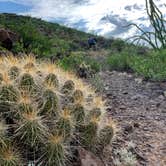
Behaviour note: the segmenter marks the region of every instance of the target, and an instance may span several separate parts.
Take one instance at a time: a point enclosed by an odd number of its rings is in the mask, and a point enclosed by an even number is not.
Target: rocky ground
[[[104,86],[104,96],[107,101],[107,110],[112,118],[117,121],[119,128],[116,139],[113,143],[113,153],[118,148],[127,146],[128,143],[135,145],[132,149],[133,152],[137,158],[139,166],[166,166],[166,82],[158,83],[142,81],[142,79],[129,74],[124,73],[112,72],[101,72],[99,77],[103,80]]]

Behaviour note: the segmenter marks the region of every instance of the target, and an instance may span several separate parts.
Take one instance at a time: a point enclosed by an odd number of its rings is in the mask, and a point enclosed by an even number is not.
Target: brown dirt
[[[133,152],[137,156],[138,162],[138,166],[166,166],[166,96],[164,96],[164,92],[166,92],[166,82],[158,83],[142,81],[140,78],[136,78],[132,75],[126,73],[110,72],[101,72],[100,76],[103,81],[104,85],[104,96],[107,101],[108,111],[111,117],[116,120],[120,129],[117,134],[117,139],[113,143],[113,153],[114,150],[125,146],[131,141],[136,145]]]

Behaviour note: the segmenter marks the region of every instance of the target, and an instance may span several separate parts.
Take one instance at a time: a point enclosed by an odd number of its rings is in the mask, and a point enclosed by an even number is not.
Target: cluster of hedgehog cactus
[[[47,62],[37,61],[33,56],[25,56],[21,58],[16,58],[12,56],[0,57],[0,166],[22,166],[32,164],[32,165],[49,166],[59,166],[72,165],[70,163],[75,154],[75,150],[80,147],[99,155],[111,141],[114,133],[113,125],[107,118],[105,111],[105,107],[101,97],[97,96],[91,88],[73,75],[73,74],[64,71],[54,64]]]

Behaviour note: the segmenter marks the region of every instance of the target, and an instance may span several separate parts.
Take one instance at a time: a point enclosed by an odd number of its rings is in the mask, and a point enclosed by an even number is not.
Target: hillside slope
[[[15,32],[21,36],[23,45],[17,43],[13,51],[18,52],[24,50],[28,52],[32,52],[36,54],[45,55],[49,55],[53,54],[55,55],[59,53],[63,54],[67,54],[71,51],[83,51],[87,50],[87,41],[89,36],[94,36],[91,34],[85,33],[74,29],[68,28],[65,27],[55,23],[51,23],[38,19],[27,16],[19,16],[14,14],[10,14],[4,13],[5,14],[0,14],[0,27],[7,28],[5,29],[9,29],[14,32]],[[98,47],[102,49],[102,48],[106,49],[110,48],[112,43],[115,40],[111,39],[106,39],[102,37],[96,36],[98,43]]]

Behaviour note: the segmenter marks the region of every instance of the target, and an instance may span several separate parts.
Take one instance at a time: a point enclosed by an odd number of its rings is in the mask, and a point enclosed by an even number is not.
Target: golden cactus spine
[[[103,119],[107,119],[105,111],[104,101],[95,94],[92,88],[85,84],[71,73],[65,72],[57,66],[48,62],[38,61],[33,56],[26,56],[22,58],[16,58],[11,56],[0,59],[0,111],[0,146],[2,147],[0,151],[0,165],[6,164],[10,166],[26,165],[30,162],[35,164],[39,164],[49,166],[63,166],[68,165],[71,157],[74,146],[81,146],[91,151],[95,152],[93,146],[101,152],[111,141],[114,134],[114,131],[111,125],[106,125]],[[102,128],[99,126],[106,126]],[[16,149],[13,147],[19,147]]]

